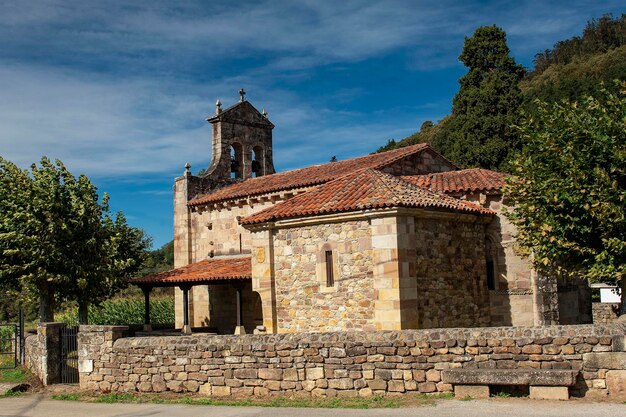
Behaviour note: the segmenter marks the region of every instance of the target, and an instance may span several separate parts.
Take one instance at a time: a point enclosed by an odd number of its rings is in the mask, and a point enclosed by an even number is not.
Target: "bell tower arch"
[[[213,180],[244,180],[253,177],[275,173],[272,154],[272,131],[274,126],[269,120],[265,111],[260,112],[245,99],[246,92],[241,88],[239,102],[222,111],[221,102],[217,101],[215,114],[206,120],[212,124],[212,161],[204,177]]]

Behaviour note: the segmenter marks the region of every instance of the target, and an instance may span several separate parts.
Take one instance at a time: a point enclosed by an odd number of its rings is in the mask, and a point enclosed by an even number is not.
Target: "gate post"
[[[48,385],[61,382],[61,340],[60,336],[61,330],[66,324],[54,321],[50,323],[39,323],[37,327],[37,338],[42,350],[40,368],[41,372],[40,377],[44,385]]]

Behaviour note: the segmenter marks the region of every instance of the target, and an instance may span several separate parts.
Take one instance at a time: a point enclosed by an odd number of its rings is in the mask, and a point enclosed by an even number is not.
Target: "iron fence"
[[[74,384],[79,382],[78,367],[77,337],[78,331],[78,326],[64,326],[61,330],[60,334],[61,350],[61,383]]]

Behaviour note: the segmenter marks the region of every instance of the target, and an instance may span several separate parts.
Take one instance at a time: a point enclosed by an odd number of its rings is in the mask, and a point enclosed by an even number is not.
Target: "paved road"
[[[465,401],[447,400],[439,401],[436,406],[427,406],[415,408],[361,410],[347,409],[305,409],[283,408],[198,406],[153,404],[99,404],[50,400],[40,395],[26,396],[0,399],[0,416],[5,417],[152,417],[288,417],[296,416],[317,417],[366,417],[370,416],[391,417],[415,417],[419,416],[436,417],[550,417],[554,416],[575,417],[626,417],[626,405],[611,403],[594,403],[578,401],[563,402],[541,401],[533,401],[525,399],[498,399]]]

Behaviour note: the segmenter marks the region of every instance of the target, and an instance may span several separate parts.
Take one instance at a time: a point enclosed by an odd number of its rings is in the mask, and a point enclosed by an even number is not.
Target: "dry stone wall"
[[[618,389],[626,364],[624,337],[626,326],[620,324],[570,326],[411,330],[375,332],[298,333],[294,334],[231,336],[197,336],[122,338],[123,327],[81,326],[79,337],[79,367],[81,388],[101,392],[188,392],[214,396],[234,395],[243,396],[287,395],[308,396],[346,397],[386,394],[449,392],[453,387],[441,381],[441,371],[454,368],[478,369],[570,369],[578,371],[578,381],[571,391],[572,395],[604,395]]]
[[[605,303],[595,302],[592,304],[593,324],[606,324],[613,323],[618,317],[619,307],[619,303]]]

